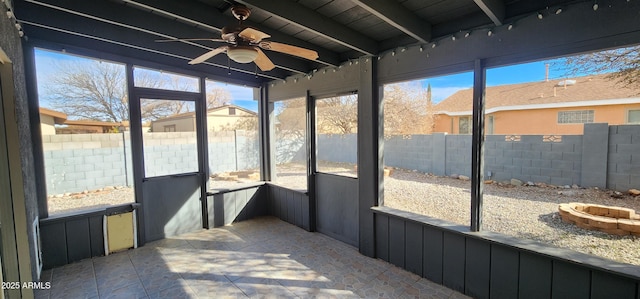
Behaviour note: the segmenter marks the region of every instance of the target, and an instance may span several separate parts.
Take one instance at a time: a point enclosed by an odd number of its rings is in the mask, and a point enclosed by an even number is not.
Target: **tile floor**
[[[377,259],[368,258],[358,253],[355,248],[319,233],[311,233],[272,217],[264,217],[238,223],[230,226],[196,232],[149,243],[137,249],[82,261],[43,272],[42,280],[51,282],[51,289],[36,291],[36,298],[233,298],[256,297],[279,298],[361,298],[468,298],[463,295]]]

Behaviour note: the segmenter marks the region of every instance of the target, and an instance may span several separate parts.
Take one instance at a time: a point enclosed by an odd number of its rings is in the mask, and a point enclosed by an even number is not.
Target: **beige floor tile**
[[[368,258],[358,253],[356,248],[318,233],[310,233],[272,217],[263,217],[219,228],[199,231],[149,243],[140,248],[110,255],[86,260],[43,272],[43,282],[47,279],[52,282],[52,290],[37,292],[37,298],[280,298],[369,298],[373,297],[394,298],[468,298],[461,294],[380,260]]]

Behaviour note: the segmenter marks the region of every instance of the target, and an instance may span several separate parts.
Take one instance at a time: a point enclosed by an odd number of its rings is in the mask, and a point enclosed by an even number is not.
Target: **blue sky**
[[[533,62],[504,67],[488,69],[486,76],[486,85],[491,86],[513,84],[528,82],[535,82],[545,80],[545,64],[549,63],[549,79],[560,79],[564,74],[563,63],[560,59],[554,60]],[[466,72],[457,74],[445,76],[422,79],[417,81],[425,88],[430,84],[432,89],[432,97],[434,104],[439,102],[456,92],[462,89],[467,89],[473,87],[473,72]]]
[[[42,94],[44,91],[43,87],[47,83],[47,79],[55,75],[56,69],[60,62],[72,62],[81,61],[89,62],[92,60],[81,57],[67,54],[36,49],[35,56],[38,81],[38,85],[41,101],[41,106],[47,107],[46,94]],[[226,90],[231,94],[232,102],[233,104],[255,111],[257,111],[258,102],[253,100],[253,88],[236,85],[210,81],[213,86],[222,88]]]
[[[505,67],[491,69],[487,70],[487,86],[490,86],[528,82],[541,81],[545,79],[545,64],[550,63],[550,79],[558,79],[563,77],[562,63],[561,60],[553,60],[528,63]],[[471,88],[473,84],[473,72],[466,72],[447,76],[428,78],[409,82],[409,84],[419,82],[425,89],[429,83],[432,89],[432,97],[435,103],[439,102],[457,91],[462,89]],[[56,61],[88,61],[88,59],[61,53],[42,50],[36,50],[36,62],[38,77],[38,83],[39,87],[46,83],[46,78],[55,74]],[[231,94],[233,104],[252,110],[257,111],[258,102],[253,100],[253,92],[252,88],[217,82],[211,82],[215,87],[224,88]],[[46,107],[46,100],[40,104]],[[42,98],[47,95],[41,95]]]

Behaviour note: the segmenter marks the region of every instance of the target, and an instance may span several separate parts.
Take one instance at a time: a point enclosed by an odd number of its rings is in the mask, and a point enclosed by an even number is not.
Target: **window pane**
[[[37,49],[35,51],[41,126],[48,209],[49,215],[86,209],[134,202],[133,179],[131,164],[131,146],[129,130],[129,109],[127,95],[125,69],[124,65],[60,53]],[[77,80],[84,77],[88,80]]]
[[[276,176],[274,182],[285,187],[300,190],[307,190],[307,159],[306,126],[306,98],[292,99],[294,100],[281,101],[274,104],[275,108],[275,141]]]
[[[134,69],[134,84],[136,87],[140,87],[169,90],[192,92],[199,92],[199,79],[195,77],[161,71],[136,66]]]
[[[562,111],[558,112],[558,123],[565,124],[594,123],[594,110],[583,110],[581,111]]]
[[[465,111],[471,111],[472,97],[469,91],[473,83],[473,73],[464,73],[456,75],[446,76],[388,85],[384,86],[384,164],[384,206],[424,215],[467,226],[470,222],[470,183],[469,179],[471,170],[471,136],[467,135],[470,129],[469,117],[450,116]]]
[[[169,100],[141,99],[141,110],[143,114],[143,143],[144,155],[145,177],[151,177],[194,172],[198,172],[198,161],[196,127],[195,103],[187,101]]]
[[[459,134],[470,134],[471,130],[471,126],[470,119],[469,117],[460,117],[459,120]]]
[[[633,124],[640,124],[640,110],[629,110],[628,113],[628,123]]]
[[[347,95],[343,96],[321,99],[316,100],[317,168],[320,172],[356,177],[357,153],[357,95]]]
[[[486,136],[484,155],[485,180],[490,180],[491,184],[485,184],[483,220],[484,229],[512,236],[618,261],[640,265],[636,252],[640,251],[640,245],[635,238],[617,227],[616,210],[608,207],[619,207],[640,211],[639,201],[628,194],[629,177],[639,173],[628,167],[629,160],[619,163],[620,148],[624,148],[627,152],[640,152],[640,147],[629,144],[628,136],[633,134],[634,126],[621,127],[625,122],[626,113],[637,109],[637,104],[629,104],[619,99],[637,97],[637,87],[627,85],[615,77],[600,73],[607,65],[602,63],[618,55],[615,60],[625,61],[626,57],[620,57],[621,50],[614,50],[605,54],[597,53],[517,65],[487,70],[486,109],[494,115],[494,135]],[[578,218],[568,218],[558,210],[572,203],[574,215],[594,214],[605,218],[601,223],[614,223],[607,228],[596,228],[592,221],[584,222]],[[608,123],[610,128],[585,136],[585,127],[594,122]],[[573,203],[598,205],[597,209],[579,209]],[[617,71],[620,65],[616,65],[611,71]]]
[[[208,140],[209,171],[211,176],[210,187],[215,189],[240,187],[243,183],[260,181],[260,156],[257,101],[253,101],[253,89],[244,87],[207,80],[206,84]]]

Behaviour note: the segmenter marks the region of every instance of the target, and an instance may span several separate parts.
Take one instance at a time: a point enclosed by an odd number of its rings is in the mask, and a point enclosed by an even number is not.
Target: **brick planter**
[[[621,235],[633,235],[640,236],[640,215],[636,215],[635,210],[627,208],[611,206],[607,206],[594,204],[570,203],[559,205],[559,214],[564,222],[574,224],[579,227],[586,229],[602,231],[610,234]]]

